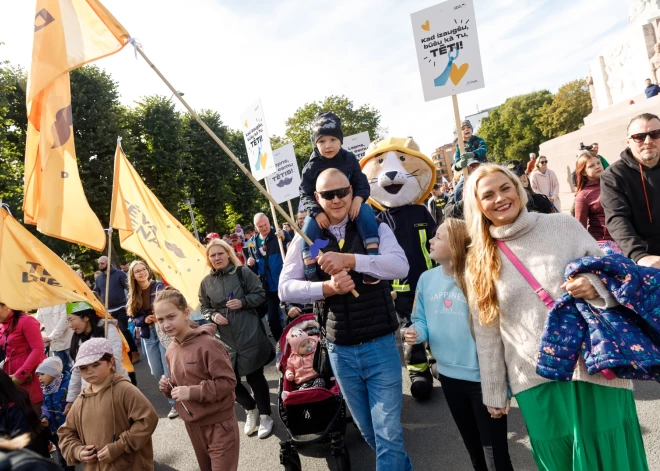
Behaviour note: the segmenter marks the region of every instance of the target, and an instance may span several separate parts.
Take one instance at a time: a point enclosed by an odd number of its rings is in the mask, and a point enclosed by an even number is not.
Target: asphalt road
[[[435,383],[432,399],[421,404],[410,396],[407,375],[404,374],[402,423],[404,427],[405,445],[416,470],[435,470],[468,471],[472,469],[469,459],[443,397],[439,383]],[[167,420],[169,405],[158,390],[156,380],[150,375],[147,361],[145,357],[136,366],[139,388],[153,403],[160,418],[153,440],[157,471],[173,470],[184,471],[197,471],[198,468],[190,442],[181,419]],[[275,422],[274,433],[268,439],[260,440],[255,435],[247,437],[241,433],[246,413],[237,405],[236,412],[241,430],[240,470],[260,471],[282,469],[279,464],[279,441],[286,438],[286,430],[276,413],[278,376],[273,363],[266,368],[266,375],[269,382]],[[651,471],[660,471],[660,384],[647,382],[636,382],[635,387],[636,403]],[[518,471],[536,470],[529,448],[529,442],[521,415],[514,401],[509,417],[509,446],[514,468]],[[349,424],[345,438],[349,450],[353,471],[375,470],[375,454],[362,439],[357,428]],[[299,450],[304,471],[336,469],[328,444],[309,446]]]

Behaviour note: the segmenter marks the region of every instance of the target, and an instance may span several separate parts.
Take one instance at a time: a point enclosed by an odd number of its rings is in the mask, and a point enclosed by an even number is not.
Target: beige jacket
[[[80,453],[86,445],[95,445],[98,452],[107,445],[110,453],[111,462],[95,462],[86,464],[85,471],[138,471],[154,469],[152,440],[152,435],[158,423],[158,417],[154,408],[144,395],[124,377],[112,374],[98,392],[92,392],[91,385],[87,387],[73,404],[64,424],[58,430],[59,444],[64,458],[71,467],[80,463]]]

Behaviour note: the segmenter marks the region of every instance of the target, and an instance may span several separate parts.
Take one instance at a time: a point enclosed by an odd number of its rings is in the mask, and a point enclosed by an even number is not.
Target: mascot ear
[[[404,145],[404,147],[415,151],[420,152],[420,148],[419,146],[414,140],[411,136],[409,136],[406,141]]]
[[[365,155],[370,153],[371,150],[376,149],[377,146],[380,141],[378,140],[373,140],[368,147],[366,153],[365,151]]]

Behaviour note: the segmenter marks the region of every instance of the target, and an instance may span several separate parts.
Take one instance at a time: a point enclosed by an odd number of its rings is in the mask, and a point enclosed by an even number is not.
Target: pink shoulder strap
[[[512,263],[533,289],[537,295],[544,303],[548,308],[552,308],[554,304],[554,300],[525,267],[522,263],[503,241],[496,240],[497,245]]]

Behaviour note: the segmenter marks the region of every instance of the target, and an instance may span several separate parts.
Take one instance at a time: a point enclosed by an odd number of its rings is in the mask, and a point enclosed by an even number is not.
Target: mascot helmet
[[[436,179],[436,169],[430,158],[420,152],[419,146],[411,137],[405,138],[397,138],[391,137],[380,141],[374,141],[368,148],[364,157],[360,162],[361,169],[366,175],[370,185],[371,195],[368,201],[379,209],[393,208],[413,204],[421,204],[430,194]]]

